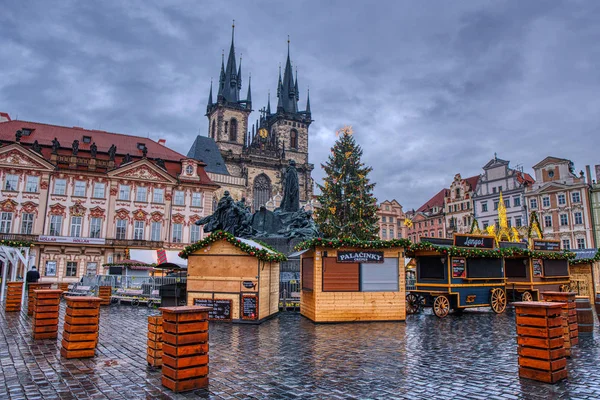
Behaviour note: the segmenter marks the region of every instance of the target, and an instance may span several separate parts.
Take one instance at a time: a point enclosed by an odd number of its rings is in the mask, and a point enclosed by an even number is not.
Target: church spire
[[[306,108],[305,112],[310,115],[311,113],[310,105],[309,90],[307,90],[307,99]]]
[[[241,89],[242,83],[241,67],[242,63],[242,57],[240,53],[240,58],[238,70],[237,77],[237,81],[238,89]]]
[[[224,57],[224,50],[222,50],[222,61],[220,74],[219,81],[219,86],[218,97],[222,97],[223,95],[224,88],[225,82],[225,76]]]
[[[239,76],[238,75],[238,71],[236,67],[235,52],[234,40],[235,34],[235,20],[232,26],[232,39],[227,62],[224,73],[224,78],[223,91],[222,95],[225,101],[231,103],[237,103],[239,100],[239,91],[242,87],[238,83]]]
[[[268,91],[268,102],[266,112],[267,116],[271,114],[270,97],[270,91]]]
[[[209,95],[207,105],[207,109],[211,107],[213,103],[213,98],[212,94],[213,90],[213,82],[211,77],[211,81]]]
[[[250,106],[252,101],[251,96],[251,76],[249,73],[248,89],[247,91],[246,102],[249,108],[252,107]]]
[[[288,51],[286,63],[284,71],[283,81],[280,80],[280,88],[278,91],[279,102],[284,112],[295,113],[298,111],[297,103],[296,84],[294,79],[290,57],[290,42],[288,36]],[[278,105],[278,112],[279,110],[279,103]]]

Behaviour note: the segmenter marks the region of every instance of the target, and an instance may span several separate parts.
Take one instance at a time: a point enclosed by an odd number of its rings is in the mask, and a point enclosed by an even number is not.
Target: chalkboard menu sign
[[[423,243],[429,243],[435,245],[448,246],[452,246],[453,244],[453,240],[451,239],[442,238],[428,237],[420,237],[419,241]]]
[[[211,307],[213,308],[209,313],[209,320],[230,321],[232,320],[231,313],[232,300],[224,299],[202,299],[194,298],[194,305],[197,306]]]
[[[479,248],[483,248],[492,249],[494,246],[494,238],[490,236],[476,235],[462,235],[456,234],[454,237],[454,246],[461,247]]]
[[[337,263],[384,263],[384,255],[383,251],[337,251]]]
[[[560,243],[559,241],[549,240],[542,240],[534,239],[533,242],[533,250],[555,251],[559,251],[560,249]]]
[[[453,278],[466,278],[466,268],[465,270],[466,263],[466,259],[463,257],[456,257],[452,258],[452,274]]]
[[[242,295],[241,308],[241,315],[243,320],[258,320],[258,297],[254,295]]]
[[[499,243],[500,246],[498,247],[503,248],[514,248],[527,249],[527,243],[525,242],[509,242],[503,241]]]
[[[542,260],[540,259],[534,259],[532,260],[533,266],[533,276],[536,277],[542,277],[543,275],[543,267]]]

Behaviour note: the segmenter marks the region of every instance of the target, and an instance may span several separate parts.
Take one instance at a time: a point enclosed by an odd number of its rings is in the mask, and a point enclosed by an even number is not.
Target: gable
[[[54,170],[54,166],[43,159],[41,155],[24,148],[17,144],[11,144],[11,145],[0,148],[0,166],[5,166],[13,168],[36,169],[41,169],[50,171]]]
[[[117,178],[158,182],[167,182],[174,183],[177,181],[171,175],[144,159],[143,159],[124,166],[110,172],[108,175]]]
[[[549,156],[544,159],[535,165],[534,164],[533,169],[538,169],[550,164],[550,165],[567,164],[571,161],[570,160]]]

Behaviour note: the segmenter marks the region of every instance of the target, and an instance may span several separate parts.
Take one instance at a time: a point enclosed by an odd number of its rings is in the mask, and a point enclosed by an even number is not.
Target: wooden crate
[[[570,357],[570,348],[578,344],[578,327],[577,320],[576,297],[576,292],[543,292],[542,295],[544,301],[557,302],[564,303],[563,310],[563,316],[566,318],[568,327],[565,330],[565,346],[568,346],[567,356]]]
[[[61,290],[43,289],[35,289],[32,294],[32,300],[28,306],[28,310],[33,303],[36,307],[33,309],[32,334],[34,340],[45,339],[56,339],[58,335],[59,308],[60,302]]]
[[[19,312],[21,309],[21,301],[23,286],[23,282],[7,282],[6,294],[5,305],[5,312]]]
[[[98,295],[102,300],[100,304],[101,306],[106,305],[110,305],[112,291],[112,287],[110,286],[100,286],[98,289]]]
[[[35,301],[34,290],[46,290],[51,289],[52,283],[28,283],[27,286],[28,294],[27,311],[27,315],[33,315],[35,307]]]
[[[566,350],[564,346],[564,323],[562,303],[548,302],[515,302],[517,339],[518,348],[519,376],[548,383],[555,383],[567,377],[566,360]]]
[[[176,393],[208,387],[208,313],[211,309],[210,307],[186,306],[184,307],[164,307],[159,309],[163,312],[162,357],[162,384]]]
[[[67,306],[65,314],[65,319],[62,344],[61,355],[67,358],[86,358],[95,356],[95,350],[98,342],[99,322],[99,309],[101,300],[99,297],[75,296],[65,296]]]
[[[162,316],[148,316],[148,328],[147,351],[147,359],[148,365],[152,367],[162,367],[163,345],[163,338],[162,340],[163,332],[163,320]]]

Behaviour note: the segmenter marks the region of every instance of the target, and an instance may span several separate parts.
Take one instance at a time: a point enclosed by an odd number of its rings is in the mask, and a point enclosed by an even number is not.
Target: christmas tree
[[[334,146],[326,164],[322,166],[326,173],[323,186],[318,184],[322,194],[317,198],[321,206],[317,213],[316,221],[326,238],[351,238],[361,240],[372,240],[378,238],[378,230],[377,203],[372,193],[375,183],[370,183],[367,175],[373,169],[361,163],[362,149],[355,142],[351,127],[345,127],[336,132],[339,137]]]

